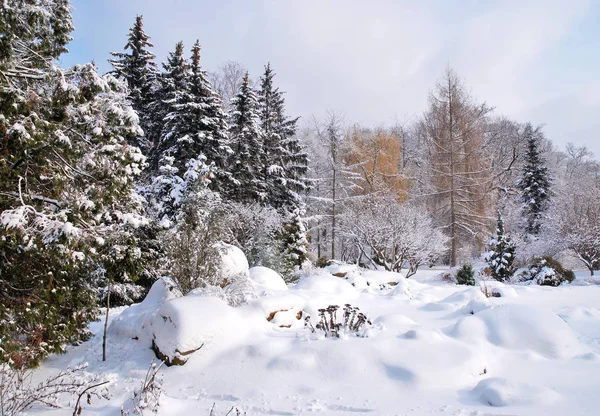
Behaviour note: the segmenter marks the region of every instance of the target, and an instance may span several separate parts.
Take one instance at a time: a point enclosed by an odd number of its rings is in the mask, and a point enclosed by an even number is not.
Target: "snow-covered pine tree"
[[[177,42],[174,52],[170,52],[166,62],[162,63],[163,69],[159,76],[158,87],[154,93],[153,100],[149,106],[149,121],[154,127],[159,135],[158,140],[150,154],[150,168],[153,172],[157,172],[159,168],[159,163],[167,150],[173,146],[173,137],[167,137],[166,124],[166,118],[174,109],[174,105],[181,99],[180,95],[187,93],[189,90],[189,65],[184,56],[184,46],[182,42]]]
[[[49,353],[62,351],[65,344],[79,341],[87,336],[87,323],[96,318],[96,295],[92,285],[92,271],[98,271],[115,280],[128,276],[134,278],[139,266],[134,259],[139,259],[135,228],[146,221],[140,214],[141,200],[134,190],[133,180],[144,168],[144,157],[137,147],[127,145],[130,139],[141,133],[137,116],[129,104],[126,86],[110,75],[100,77],[91,63],[66,70],[59,69],[55,61],[66,48],[72,28],[69,2],[57,0],[24,1],[9,0],[4,2],[0,22],[3,32],[0,59],[0,152],[4,157],[0,158],[0,312],[0,362],[16,366],[32,366]],[[118,262],[126,250],[134,261]]]
[[[114,68],[113,72],[116,76],[125,80],[129,89],[129,95],[133,109],[137,112],[140,119],[140,125],[144,131],[144,135],[136,138],[132,144],[141,148],[147,155],[158,139],[157,129],[151,114],[151,105],[156,87],[158,71],[155,61],[155,56],[150,50],[153,46],[148,35],[143,30],[143,16],[137,16],[134,26],[130,28],[128,41],[123,50],[129,52],[110,53],[114,58],[109,61]]]
[[[176,98],[171,103],[172,111],[167,115],[161,147],[163,154],[173,158],[172,164],[178,171],[183,173],[189,161],[199,159],[203,154],[209,164],[215,164],[211,170],[211,188],[215,190],[221,190],[226,187],[229,176],[225,170],[227,158],[232,151],[227,144],[225,116],[220,107],[220,100],[212,90],[205,74],[200,65],[200,46],[198,41],[193,45],[189,71],[186,75],[188,79],[184,85],[185,90],[178,91]]]
[[[535,235],[539,234],[543,213],[548,207],[550,195],[550,186],[551,182],[547,168],[539,150],[539,143],[541,135],[539,128],[534,130],[531,124],[527,124],[524,131],[524,134],[527,141],[527,149],[525,155],[525,162],[522,177],[517,183],[517,187],[521,190],[521,201],[524,205],[523,212],[527,222],[526,230],[528,234]]]
[[[505,232],[504,223],[501,213],[498,210],[498,215],[496,232],[496,236],[492,238],[489,244],[490,251],[486,255],[485,259],[489,266],[494,279],[503,282],[508,280],[513,276],[514,272],[513,264],[515,257],[516,246],[511,239]]]
[[[284,224],[279,237],[281,242],[282,264],[282,274],[287,277],[293,276],[296,267],[301,267],[305,262],[309,261],[308,252],[309,248],[304,221],[305,212],[298,208],[289,215],[287,220]]]
[[[262,148],[262,132],[259,124],[258,103],[257,97],[249,85],[248,73],[244,78],[239,92],[232,101],[232,111],[230,115],[229,132],[232,151],[231,166],[235,186],[229,191],[228,196],[234,201],[247,203],[258,202],[264,203],[267,198],[267,186],[263,179],[264,167],[261,160]]]
[[[301,195],[308,187],[305,175],[308,169],[308,156],[296,138],[297,122],[299,118],[288,118],[285,114],[285,100],[281,91],[273,85],[274,72],[267,63],[264,74],[261,78],[261,87],[259,92],[260,116],[261,127],[263,131],[263,144],[262,163],[264,167],[263,176],[268,188],[268,203],[274,207],[284,207],[290,213],[302,208],[303,203]]]
[[[280,233],[284,266],[283,273],[289,275],[293,270],[295,266],[300,266],[307,258],[307,242],[305,229],[301,215],[305,210],[302,194],[308,187],[305,175],[308,169],[308,156],[303,150],[296,137],[297,124],[298,118],[288,118],[285,114],[285,100],[281,91],[273,85],[274,72],[267,63],[264,74],[261,78],[261,87],[259,92],[260,120],[263,136],[262,149],[263,180],[267,188],[267,199],[266,203],[279,210],[285,219],[284,226]]]

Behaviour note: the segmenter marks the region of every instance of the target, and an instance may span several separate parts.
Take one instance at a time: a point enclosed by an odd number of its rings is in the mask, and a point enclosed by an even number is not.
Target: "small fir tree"
[[[517,185],[521,192],[521,201],[524,205],[523,209],[523,213],[527,221],[526,230],[528,234],[535,235],[539,233],[542,221],[543,213],[548,207],[550,195],[550,180],[548,170],[543,159],[540,154],[539,145],[541,133],[538,129],[534,130],[530,124],[526,125],[524,133],[527,141],[527,150],[525,156],[525,162],[522,178],[518,181]]]
[[[470,263],[466,263],[458,270],[456,274],[456,278],[457,284],[461,285],[465,285],[474,286],[476,283],[474,277],[474,271],[472,266]]]
[[[284,224],[280,234],[282,245],[281,254],[282,252],[282,274],[288,279],[292,278],[295,270],[309,260],[308,254],[309,244],[306,235],[306,229],[302,217],[304,212],[297,208]]]
[[[513,264],[515,257],[516,246],[508,235],[505,233],[504,222],[500,212],[498,212],[498,216],[496,232],[496,236],[492,238],[489,245],[490,249],[485,258],[491,270],[492,276],[495,279],[502,282],[509,280],[513,276],[514,272]]]

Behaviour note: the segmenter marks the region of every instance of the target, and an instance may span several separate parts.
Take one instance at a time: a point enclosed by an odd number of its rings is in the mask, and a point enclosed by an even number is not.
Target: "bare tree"
[[[355,197],[356,182],[359,177],[353,169],[346,164],[345,157],[347,150],[347,139],[345,122],[339,113],[330,111],[324,121],[313,120],[312,130],[309,134],[305,135],[306,147],[310,152],[312,178],[314,185],[309,195],[308,204],[308,216],[312,225],[309,231],[312,235],[319,257],[328,252],[331,259],[339,258],[341,251],[336,248],[336,243],[341,236],[337,235],[339,215],[343,210],[346,201]],[[325,246],[329,246],[329,251]]]
[[[230,101],[237,94],[247,70],[243,65],[235,61],[227,61],[216,70],[218,71],[209,72],[209,79],[214,89],[220,96],[222,100],[223,110],[228,111],[230,107]]]

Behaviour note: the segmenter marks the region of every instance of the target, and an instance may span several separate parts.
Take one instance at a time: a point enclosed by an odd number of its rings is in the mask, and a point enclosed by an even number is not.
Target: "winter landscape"
[[[177,2],[173,8],[141,1],[4,0],[0,6],[0,416],[25,415],[404,415],[596,415],[600,406],[600,277],[600,162],[596,159],[598,100],[598,62],[583,64],[584,38],[596,37],[600,10],[590,2],[491,2],[457,11],[401,2],[307,2],[301,6],[285,2]],[[398,40],[428,32],[452,39],[433,44],[430,36],[421,36],[417,50]],[[548,89],[547,77],[578,70],[579,77]],[[393,45],[408,53],[401,65],[392,57]],[[355,60],[350,43],[364,53],[365,60]],[[225,22],[239,22],[235,31],[224,30]],[[368,82],[360,81],[360,68],[369,70]],[[567,108],[560,98],[571,84]],[[216,60],[228,52],[237,60]],[[390,67],[403,82],[394,84]],[[482,40],[471,41],[474,29]]]

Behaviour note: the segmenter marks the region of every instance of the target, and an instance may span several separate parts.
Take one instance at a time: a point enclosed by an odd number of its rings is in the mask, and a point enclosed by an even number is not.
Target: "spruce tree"
[[[171,103],[172,110],[166,117],[166,122],[164,130],[164,141],[159,149],[173,158],[172,164],[179,172],[184,173],[186,167],[190,160],[195,160],[202,156],[206,157],[207,163],[215,165],[211,172],[213,176],[211,183],[213,189],[220,190],[226,185],[227,175],[225,171],[226,159],[232,151],[227,144],[225,116],[220,107],[220,101],[211,88],[205,72],[200,67],[200,46],[198,40],[192,49],[192,53],[187,79],[184,85],[184,90],[178,91],[176,97]]]
[[[149,107],[150,109],[151,122],[159,134],[159,138],[150,155],[150,167],[152,171],[157,172],[159,167],[159,162],[165,154],[174,144],[174,138],[170,135],[166,125],[166,119],[169,114],[173,112],[175,104],[183,99],[181,95],[186,94],[189,90],[189,64],[184,56],[184,46],[182,42],[177,42],[174,52],[170,52],[166,62],[162,63],[163,71],[159,77],[158,87],[154,95],[153,100]]]
[[[113,72],[116,76],[124,79],[128,85],[130,98],[132,106],[140,118],[140,125],[144,131],[144,135],[136,138],[132,144],[141,148],[146,155],[158,139],[157,130],[151,114],[151,105],[157,82],[158,70],[155,61],[155,56],[149,49],[153,47],[149,37],[143,30],[143,16],[137,16],[134,26],[130,28],[128,41],[123,50],[129,52],[110,53],[115,58],[109,61],[114,68]]]
[[[530,124],[527,124],[524,131],[525,137],[527,141],[527,149],[525,155],[525,162],[522,178],[518,181],[517,185],[521,192],[521,201],[524,205],[523,212],[527,222],[526,230],[528,234],[535,235],[539,233],[541,225],[543,213],[548,207],[550,195],[550,180],[548,170],[543,159],[540,154],[539,147],[540,133],[539,129],[534,130]]]
[[[491,269],[492,277],[497,280],[503,282],[509,280],[514,273],[513,264],[515,257],[516,246],[512,241],[510,237],[505,233],[504,222],[500,212],[498,212],[497,226],[496,231],[496,236],[492,238],[489,245],[490,249],[486,256],[486,261]]]
[[[264,168],[263,177],[268,189],[268,203],[275,207],[285,207],[290,213],[297,209],[302,209],[302,198],[300,194],[308,189],[308,183],[305,176],[308,170],[308,157],[296,137],[297,124],[298,118],[288,118],[285,114],[285,101],[282,92],[272,84],[275,74],[268,63],[261,79],[261,88],[259,92],[260,115],[261,127],[263,131],[263,146],[262,163]]]
[[[259,124],[258,103],[257,97],[249,85],[248,73],[244,78],[239,92],[232,101],[232,111],[230,115],[230,122],[229,133],[233,152],[231,160],[233,178],[235,186],[229,192],[229,197],[235,201],[248,203],[257,202],[264,203],[267,199],[267,187],[262,174],[264,170],[263,161],[261,157],[262,151],[263,134]]]

